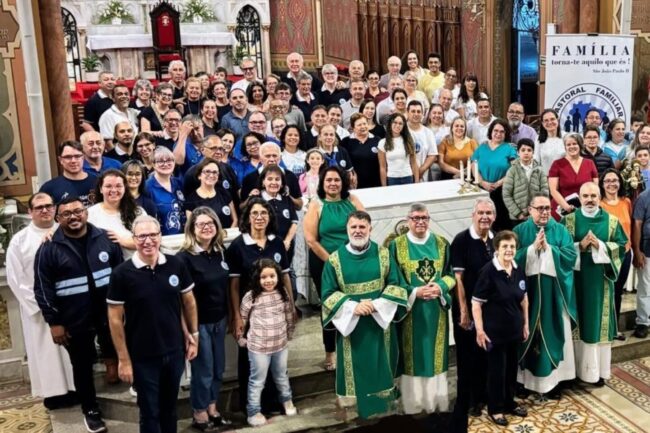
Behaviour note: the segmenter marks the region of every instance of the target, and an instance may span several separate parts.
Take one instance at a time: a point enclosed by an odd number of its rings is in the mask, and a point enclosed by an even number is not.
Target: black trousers
[[[324,262],[315,254],[310,249],[308,261],[310,275],[317,289],[321,302],[324,301],[322,294],[322,283],[321,279],[324,266]],[[322,334],[325,351],[329,353],[336,351],[336,331],[334,327],[328,327],[322,326]]]
[[[458,319],[454,319],[453,328],[456,350],[457,382],[457,397],[449,428],[450,433],[467,433],[468,425],[468,412],[470,408],[486,401],[486,383],[487,379],[485,366],[487,361],[487,353],[476,344],[476,333],[473,328],[469,331],[462,328],[458,325]]]
[[[94,382],[93,365],[96,359],[95,336],[95,332],[86,332],[73,334],[69,340],[69,344],[65,347],[69,354],[73,372],[73,379],[77,394],[84,414],[93,410],[98,410],[98,406]]]
[[[238,375],[240,411],[247,415],[246,409],[248,393],[248,386],[250,374],[250,364],[248,356],[248,349],[240,347],[238,351]],[[272,371],[269,369],[263,391],[261,397],[261,412],[264,414],[281,411],[281,405],[278,398],[278,392],[272,375]]]
[[[615,284],[615,292],[614,296],[615,298],[616,318],[617,322],[620,316],[623,290],[628,277],[632,259],[632,254],[631,250],[626,252],[619,272],[619,276]]]
[[[500,187],[489,193],[490,198],[492,199],[495,205],[496,209],[496,218],[494,223],[492,229],[495,233],[502,230],[511,230],[513,226],[509,216],[509,214],[502,197],[502,187]]]
[[[514,400],[517,375],[517,352],[520,341],[515,340],[503,343],[494,343],[491,350],[487,353],[488,379],[487,377],[488,400],[488,414],[506,413],[515,408],[516,404]]]

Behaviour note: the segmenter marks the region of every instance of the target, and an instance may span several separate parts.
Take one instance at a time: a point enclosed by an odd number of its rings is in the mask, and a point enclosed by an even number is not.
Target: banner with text
[[[629,126],[631,107],[634,43],[634,36],[622,35],[601,35],[591,36],[580,34],[547,35],[546,54],[545,105],[554,109],[559,113],[561,129],[565,132],[582,132],[585,122],[586,113],[591,107],[599,110],[604,128],[612,119],[623,118]]]

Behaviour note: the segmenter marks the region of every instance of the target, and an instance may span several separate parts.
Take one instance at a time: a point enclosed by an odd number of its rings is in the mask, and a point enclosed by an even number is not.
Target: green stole
[[[448,311],[451,306],[451,297],[450,290],[456,285],[451,266],[448,241],[442,237],[431,233],[426,243],[421,245],[410,242],[406,234],[400,236],[393,240],[389,246],[391,260],[395,262],[401,271],[400,275],[405,280],[401,285],[406,288],[409,296],[415,288],[431,282],[437,283],[442,288],[442,297],[445,301],[444,306],[441,299],[426,301],[416,297],[407,317],[398,325],[401,351],[399,374],[422,377],[433,377],[448,370],[448,346],[449,336]]]
[[[356,397],[359,416],[363,418],[388,411],[391,407],[396,397],[393,380],[397,367],[398,350],[393,323],[385,330],[380,327],[373,316],[360,316],[354,331],[346,338],[337,332],[337,346],[336,393],[342,397]],[[331,254],[324,267],[322,278],[322,306],[323,324],[327,325],[335,316],[340,307],[348,300],[359,301],[383,298],[398,305],[396,318],[401,319],[406,312],[407,302],[407,294],[405,289],[399,286],[399,271],[391,266],[388,250],[371,241],[370,247],[364,253],[357,255],[350,253],[344,245]]]
[[[576,254],[571,237],[565,227],[551,218],[544,229],[548,245],[551,251],[557,276],[553,277],[545,274],[527,275],[527,292],[529,303],[529,338],[520,346],[519,360],[521,368],[529,370],[535,377],[548,377],[564,358],[563,348],[566,343],[563,328],[563,312],[567,313],[571,322],[571,326],[575,328],[577,321],[577,311],[575,294],[573,269],[576,259]],[[527,248],[534,243],[540,228],[534,224],[532,217],[515,227],[514,232],[518,235],[519,248],[515,257],[517,264],[525,269],[527,262]]]
[[[614,285],[618,277],[625,250],[627,238],[617,218],[601,209],[594,218],[585,217],[580,210],[566,216],[562,221],[567,228],[575,242],[580,242],[590,230],[600,240],[604,242],[611,264],[597,264],[592,261],[591,247],[585,252],[580,252],[580,271],[575,271],[575,287],[578,310],[578,330],[574,337],[590,344],[612,341],[617,333],[617,323],[614,299]]]

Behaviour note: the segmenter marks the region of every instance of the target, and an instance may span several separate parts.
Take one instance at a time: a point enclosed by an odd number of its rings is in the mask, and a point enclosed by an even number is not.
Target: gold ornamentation
[[[353,367],[352,354],[351,344],[350,337],[342,337],[343,355],[343,363],[345,386],[345,396],[356,396]]]
[[[610,341],[609,336],[609,329],[610,321],[609,319],[611,306],[610,299],[610,282],[605,278],[603,278],[603,309],[601,317],[600,342]]]
[[[404,364],[405,374],[412,376],[414,375],[413,348],[413,315],[408,313],[403,323],[402,333],[404,356]]]
[[[434,375],[437,375],[445,371],[444,368],[444,356],[446,348],[447,334],[447,315],[445,311],[439,311],[439,317],[438,321],[435,345],[434,360]]]

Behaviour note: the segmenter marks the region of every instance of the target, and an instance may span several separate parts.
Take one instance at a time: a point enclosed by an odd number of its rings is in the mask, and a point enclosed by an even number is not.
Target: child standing
[[[306,155],[306,171],[299,176],[299,182],[302,194],[309,200],[317,196],[317,191],[319,183],[319,177],[321,169],[323,166],[325,161],[324,156],[321,150],[317,148],[313,148],[308,151]]]
[[[645,188],[646,189],[650,189],[650,149],[644,146],[640,146],[635,151],[635,158],[639,161],[640,165],[640,172],[642,176]]]
[[[239,345],[248,347],[250,364],[250,375],[248,387],[247,422],[254,427],[266,424],[266,419],[261,412],[261,396],[269,368],[279,393],[279,399],[283,406],[287,416],[295,416],[297,412],[292,400],[292,395],[287,372],[288,342],[291,338],[295,327],[292,305],[280,279],[281,269],[274,260],[261,258],[256,264],[251,281],[251,290],[244,295],[240,309],[246,335],[238,335]]]

